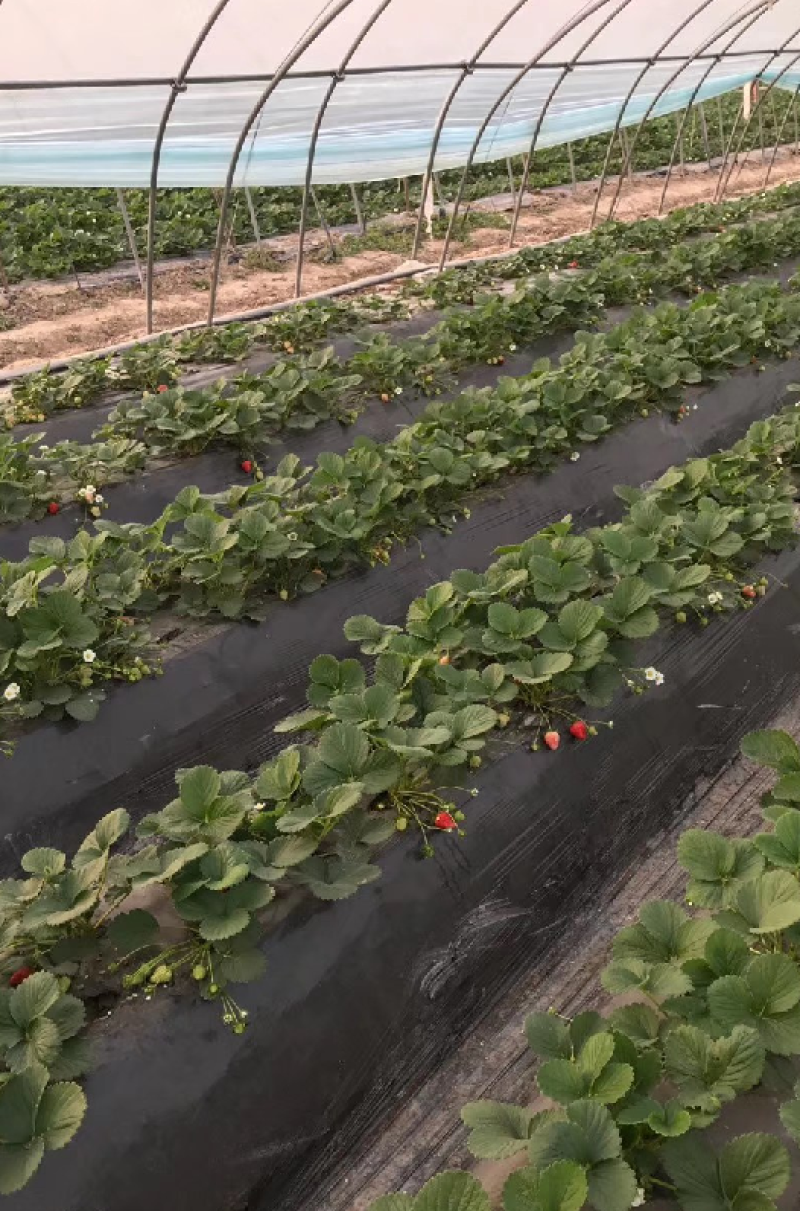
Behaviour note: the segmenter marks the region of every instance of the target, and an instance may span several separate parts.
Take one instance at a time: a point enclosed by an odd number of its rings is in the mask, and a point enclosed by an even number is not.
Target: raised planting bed
[[[111,694],[94,722],[80,726],[43,724],[18,739],[13,757],[3,768],[2,811],[6,841],[0,852],[0,869],[9,873],[21,850],[32,844],[76,845],[108,807],[124,804],[136,818],[160,806],[169,796],[174,770],[203,761],[225,768],[254,768],[277,751],[283,742],[272,730],[276,723],[302,705],[310,662],[320,651],[342,656],[350,651],[341,629],[349,616],[367,612],[390,624],[403,620],[409,600],[459,567],[484,568],[496,547],[518,541],[570,513],[580,527],[616,520],[622,507],[612,491],[618,482],[644,483],[654,479],[672,464],[730,445],[754,420],[774,413],[798,370],[793,362],[781,362],[760,371],[747,369],[711,388],[686,395],[699,404],[679,427],[658,415],[639,420],[601,442],[585,447],[579,463],[566,462],[545,478],[527,477],[510,480],[501,492],[473,502],[470,514],[450,535],[431,530],[394,555],[390,565],[345,577],[312,596],[273,605],[263,623],[208,626],[191,632],[167,662],[160,680],[143,680]]]
[[[355,1148],[332,1182],[314,1190],[314,1206],[320,1211],[364,1211],[388,1191],[403,1190],[412,1195],[437,1174],[458,1169],[470,1169],[492,1199],[492,1207],[503,1207],[502,1190],[509,1176],[525,1159],[511,1142],[502,1140],[502,1127],[483,1148],[470,1134],[459,1113],[464,1104],[487,1100],[540,1111],[549,1105],[536,1090],[537,1059],[527,1042],[524,1024],[530,1014],[554,1013],[567,1020],[599,1011],[610,1025],[614,1008],[632,998],[613,997],[601,986],[602,972],[611,959],[614,937],[644,915],[644,904],[669,901],[687,911],[687,873],[678,860],[680,837],[689,829],[736,838],[751,838],[774,828],[765,817],[762,798],[776,783],[775,771],[740,755],[718,775],[701,782],[685,802],[677,819],[650,837],[646,852],[619,870],[616,880],[566,926],[562,940],[512,986],[475,1031],[454,1041],[453,1051],[378,1139]],[[791,1103],[798,1058],[770,1057],[784,1069],[789,1083],[764,1078],[755,1090],[748,1088],[758,1073],[757,1064],[741,1083],[734,1102],[723,1099],[722,1114],[701,1139],[707,1152],[719,1150],[745,1132],[769,1133],[787,1147],[793,1173],[788,1187],[776,1200],[781,1211],[796,1207],[800,1185],[800,1151],[778,1115],[782,1104]],[[800,732],[800,699],[794,696],[770,723],[770,729],[780,729],[796,737]],[[667,1189],[660,1200],[652,1186],[645,1205],[655,1211],[676,1211]],[[658,1085],[654,1097],[681,1095],[675,1086]],[[615,1119],[628,1100],[609,1103]],[[471,1149],[475,1146],[483,1159],[476,1159]]]
[[[12,1211],[137,1211],[144,1204],[175,1211],[295,1211],[317,1205],[317,1192],[391,1117],[503,995],[564,936],[609,881],[667,825],[697,783],[720,772],[745,732],[765,723],[798,687],[797,595],[800,588],[800,553],[796,549],[771,562],[769,571],[782,585],[756,607],[699,633],[679,632],[654,639],[645,653],[664,673],[666,684],[644,698],[630,697],[614,705],[614,731],[553,755],[513,748],[473,777],[478,791],[465,838],[437,844],[435,861],[421,862],[411,844],[399,840],[382,857],[383,878],[344,904],[298,907],[277,926],[266,947],[269,975],[246,993],[251,1022],[243,1036],[230,1036],[209,1007],[162,993],[151,1004],[128,1003],[94,1028],[99,1065],[87,1082],[89,1108],[83,1128],[68,1149],[49,1157],[30,1187],[7,1200]]]

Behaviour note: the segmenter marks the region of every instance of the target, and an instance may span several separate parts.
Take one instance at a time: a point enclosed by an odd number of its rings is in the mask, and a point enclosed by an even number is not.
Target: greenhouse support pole
[[[726,175],[726,162],[723,163],[722,170],[715,199],[716,202],[723,197],[728,186],[741,148],[755,113],[761,114],[763,104],[778,82],[800,59],[800,53],[792,57],[787,64],[759,95],[753,111],[744,126]],[[759,77],[768,70],[771,64],[778,58],[800,33],[800,26],[797,26],[777,51],[773,52],[759,72]]]
[[[680,65],[653,97],[634,133],[630,154],[631,158],[646,123],[664,96],[683,72],[718,39],[750,18],[744,29],[740,29],[722,53],[713,57],[700,83],[693,92],[689,105],[693,104],[704,81],[729,49],[767,10],[771,0],[759,0],[752,7],[729,21],[722,29],[718,29],[702,43],[694,53],[684,59]],[[607,219],[612,219],[620,197],[626,166],[623,165],[612,200]],[[674,166],[674,148],[672,162]]]
[[[686,170],[685,153],[683,132],[680,122],[680,117],[676,114],[676,140],[678,151],[678,158],[680,169],[680,173],[682,177],[686,177]],[[687,110],[687,114],[692,112],[691,108]]]
[[[516,186],[511,158],[507,156],[506,163],[510,189],[510,195],[512,199],[516,196]]]
[[[693,106],[704,84],[719,63],[735,43],[763,14],[758,12],[743,30],[737,32],[718,55],[713,58],[703,73],[690,98],[689,107]],[[658,213],[660,216],[663,212],[675,162],[676,152],[676,147],[674,144],[672,151],[660,199]],[[722,136],[721,150],[724,164],[724,159],[727,150],[724,138],[724,129],[721,100],[718,96],[720,125]],[[682,134],[688,110],[684,113],[678,134]],[[738,124],[738,114],[733,128],[734,133]]]
[[[295,64],[323,32],[352,4],[354,0],[339,0],[317,24],[302,37],[271,78],[249,115],[236,142],[226,175],[211,276],[207,322],[209,326],[213,323],[222,261],[225,223],[236,171],[241,154],[251,130],[262,112],[265,105]]]
[[[145,281],[135,236],[127,206],[122,189],[118,187],[116,191],[118,204],[122,217],[128,243],[142,291],[145,294]]]
[[[245,186],[245,195],[256,242],[260,247],[261,241],[261,234],[256,211],[250,188]]]
[[[350,183],[350,189],[360,235],[363,236],[366,234],[367,228],[361,203],[355,183]]]
[[[566,64],[552,87],[536,120],[529,148],[526,166],[522,176],[519,192],[516,197],[509,236],[508,247],[513,247],[524,195],[533,165],[537,142],[550,108],[563,83],[595,41],[630,4],[632,0],[621,0],[611,12],[606,14],[603,19],[587,38],[582,42],[570,61]]]
[[[153,333],[153,288],[154,236],[159,166],[166,129],[179,94],[186,90],[186,78],[205,42],[230,0],[218,0],[191,47],[187,56],[176,78],[172,83],[169,97],[161,117],[154,144],[150,178],[150,188],[148,208],[146,294],[146,328],[148,335]]]
[[[575,164],[573,146],[572,142],[567,142],[567,151],[570,170],[573,194],[577,194],[577,181],[576,168]]]
[[[632,181],[633,175],[632,154],[630,154],[630,145],[627,127],[622,125],[619,131],[619,137],[622,153],[625,160],[622,162],[627,162],[627,174],[629,181]]]
[[[704,103],[702,101],[698,107],[699,120],[705,155],[708,163],[709,170],[712,170],[712,157],[708,126],[705,111]]]
[[[621,131],[625,115],[636,92],[647,74],[674,39],[680,35],[714,0],[702,0],[699,6],[691,12],[657,49],[653,57],[648,60],[638,74],[625,97],[608,142],[599,184],[596,192],[590,224],[590,231],[594,228],[597,222],[601,198],[608,175],[614,143]],[[623,160],[620,179],[624,170],[625,154],[623,149]],[[632,160],[632,149],[628,160]]]
[[[744,128],[729,168],[727,175],[716,200],[721,200],[730,184],[734,169],[737,165],[738,159],[750,122]],[[765,102],[773,87],[800,57],[799,54],[795,59],[791,60],[779,75],[766,88],[751,117],[758,111],[759,123],[763,130],[763,120],[761,108],[762,101]],[[738,181],[749,158],[749,151],[738,167],[736,181]],[[774,158],[770,165],[770,171],[774,162]],[[777,145],[774,156],[777,157]],[[762,154],[762,164],[765,158]]]
[[[724,116],[724,109],[722,95],[717,95],[717,109],[720,139],[720,155],[724,150],[726,142]]]
[[[310,194],[316,215],[327,241],[332,258],[335,260],[337,255],[337,250],[330,226],[327,220],[323,207],[313,186],[310,186]],[[298,264],[301,258],[301,253],[298,257]]]
[[[777,157],[782,137],[790,116],[794,112],[796,119],[796,109],[798,98],[800,95],[800,85],[798,85],[790,100],[784,115],[778,127],[775,144],[771,156],[763,184],[763,189],[767,188]]]
[[[313,167],[320,131],[328,106],[339,83],[346,78],[346,71],[352,58],[380,17],[393,0],[381,0],[381,2],[361,28],[346,52],[337,71],[330,82],[316,116],[310,139],[301,207],[298,254],[295,281],[295,297],[299,297],[302,289],[302,275],[309,195],[313,195]],[[332,241],[327,224],[323,224],[330,244]],[[319,214],[319,208],[314,196],[314,202]]]
[[[474,72],[477,62],[495,39],[526,4],[529,0],[517,0],[489,33],[469,60],[462,65],[460,73],[453,84],[443,103],[435,123],[431,146],[422,180],[420,206],[412,244],[411,257],[415,258],[418,254],[425,222],[425,210],[427,197],[434,174],[435,161],[443,129],[455,99],[466,79]]]
[[[537,53],[514,77],[492,104],[481,125],[470,149],[459,183],[439,263],[439,271],[444,268],[452,239],[460,205],[463,198],[469,174],[478,151],[480,144],[496,113],[518,85],[529,73],[560,41],[582,25],[584,21],[606,5],[610,0],[594,0],[590,7],[575,16],[558,30]],[[523,173],[523,183],[529,173],[530,167],[528,162]]]

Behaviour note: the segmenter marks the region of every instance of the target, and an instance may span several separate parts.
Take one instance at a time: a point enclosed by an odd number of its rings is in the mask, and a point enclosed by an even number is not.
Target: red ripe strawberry
[[[242,471],[247,474],[251,474],[253,470],[253,464],[251,460],[245,459],[240,464]]]
[[[450,831],[457,828],[457,822],[449,812],[443,811],[438,813],[434,820],[434,827],[440,830],[446,831]]]
[[[754,599],[757,595],[755,588],[751,585],[744,585],[741,591],[742,596],[750,600]]]
[[[157,393],[166,393],[169,389],[168,385],[164,384],[160,384],[157,388]]]
[[[28,966],[23,966],[16,970],[9,979],[9,985],[13,988],[17,987],[34,974],[34,969]]]
[[[567,264],[569,269],[575,269],[579,268],[579,263],[576,259]]]
[[[560,746],[560,734],[556,731],[549,731],[544,734],[543,740],[545,744],[550,750],[555,751]]]
[[[59,513],[61,507],[59,503],[55,501],[51,501],[47,507],[47,512],[51,515],[55,515]]]
[[[570,735],[578,741],[585,741],[588,737],[588,729],[586,724],[582,721],[578,720],[573,723],[569,729]]]

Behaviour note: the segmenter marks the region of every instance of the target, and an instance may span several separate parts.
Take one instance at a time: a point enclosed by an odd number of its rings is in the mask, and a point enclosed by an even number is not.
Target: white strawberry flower
[[[577,462],[580,458],[580,453],[576,451],[570,454],[570,460],[573,462]]]
[[[94,663],[97,657],[95,651],[87,648],[83,651],[82,656],[84,663],[89,664]]]
[[[20,697],[21,693],[21,688],[18,683],[13,682],[8,685],[3,693],[3,698],[8,702],[14,701]]]
[[[715,591],[708,594],[708,603],[713,606],[719,604],[723,601],[723,597],[722,593],[718,591]]]
[[[653,667],[651,666],[644,670],[644,674],[645,680],[657,686],[663,685],[665,679],[663,674]]]
[[[645,1192],[643,1187],[637,1187],[636,1194],[631,1204],[631,1208],[643,1206],[645,1202]]]
[[[262,802],[255,802],[252,809],[255,812],[259,812],[265,810],[265,804]]]

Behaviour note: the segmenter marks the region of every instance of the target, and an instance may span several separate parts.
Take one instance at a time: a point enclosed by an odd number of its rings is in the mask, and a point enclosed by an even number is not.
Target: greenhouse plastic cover
[[[232,183],[284,185],[303,183],[315,122],[327,98],[313,161],[313,181],[334,184],[424,173],[441,118],[435,169],[464,165],[480,133],[476,163],[528,151],[535,132],[540,148],[611,130],[619,118],[625,126],[720,94],[760,77],[794,89],[800,82],[800,3],[796,0],[432,0],[140,0],[0,0],[0,183],[14,184],[143,186],[149,184],[157,132],[177,80],[175,103],[166,125],[157,181],[161,186],[224,185],[239,137],[247,129]]]

